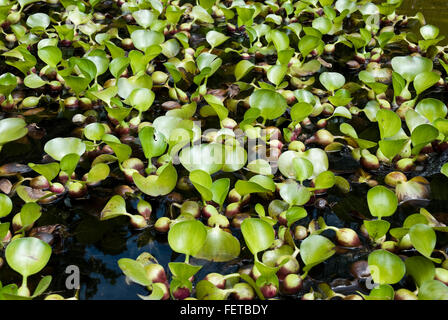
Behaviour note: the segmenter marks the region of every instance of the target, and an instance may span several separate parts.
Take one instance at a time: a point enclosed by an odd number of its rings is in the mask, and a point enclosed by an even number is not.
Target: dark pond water
[[[67,234],[59,250],[54,250],[54,257],[43,272],[54,276],[51,291],[68,297],[76,291],[66,289],[65,282],[68,275],[64,273],[68,265],[77,265],[81,273],[79,299],[139,299],[137,294],[147,295],[145,288],[139,285],[126,283],[126,279],[116,263],[121,258],[135,258],[142,252],[149,252],[157,258],[160,264],[166,267],[170,261],[183,261],[182,257],[172,252],[164,236],[159,235],[151,228],[140,231],[136,231],[129,227],[128,218],[119,218],[103,222],[98,221],[97,215],[111,195],[100,193],[88,200],[60,203],[48,207],[46,212],[39,221],[39,225],[44,225],[61,223],[67,227]],[[448,37],[448,0],[405,0],[399,13],[413,15],[419,11],[423,13],[428,23],[439,26],[441,33]],[[310,276],[332,280],[334,276],[350,278],[347,268],[347,260],[356,260],[366,256],[366,252],[351,251],[331,259],[331,263],[317,267]],[[361,188],[333,208],[334,211],[322,212],[328,225],[342,226],[342,222],[339,218],[353,206],[366,204],[361,203],[366,191]],[[239,265],[244,264],[244,252],[241,260],[231,263],[210,263],[193,259],[189,261],[198,264],[203,264],[203,268],[197,276],[198,280],[211,271],[218,271],[225,274],[237,271]],[[431,202],[431,207],[437,212],[446,209],[446,200],[447,190],[435,188],[440,201]],[[168,207],[165,198],[159,202],[151,201],[154,210],[153,221],[165,214]],[[31,150],[20,150],[19,158],[26,152],[29,161],[40,161],[32,158],[33,154],[42,155],[43,145],[31,146]],[[1,268],[0,278],[18,282],[20,281],[16,274],[7,268]],[[67,128],[61,121],[46,139],[67,134]],[[414,209],[402,208],[400,214],[403,215]],[[439,185],[447,186],[445,178],[439,177],[443,180]],[[2,164],[14,159],[2,159]],[[57,132],[58,127],[66,132]],[[15,153],[7,153],[13,157]],[[32,276],[30,283],[34,282]],[[335,201],[339,200],[336,196]]]
[[[442,34],[448,37],[448,16],[447,12],[448,8],[448,1],[444,0],[404,0],[399,12],[401,14],[413,15],[419,11],[423,13],[425,17],[427,23],[435,25],[439,27]],[[445,38],[444,44],[448,42]]]

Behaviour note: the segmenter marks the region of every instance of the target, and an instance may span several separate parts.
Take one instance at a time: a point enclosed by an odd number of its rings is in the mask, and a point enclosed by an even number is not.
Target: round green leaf
[[[335,246],[330,240],[323,236],[314,234],[309,236],[304,240],[302,242],[300,246],[300,255],[303,261],[306,265],[306,269],[308,270],[314,266],[326,260],[332,256],[335,252],[334,248]]]
[[[436,236],[435,232],[432,227],[425,224],[415,224],[410,228],[409,233],[410,239],[412,244],[416,250],[426,257],[430,257],[435,247],[436,243]]]
[[[198,253],[194,255],[196,258],[205,259],[210,261],[221,262],[229,261],[238,257],[240,253],[240,244],[237,238],[227,232],[222,230],[218,227],[210,228],[207,231],[207,237],[205,243]]]
[[[319,80],[324,87],[329,91],[334,91],[342,87],[345,83],[345,78],[342,74],[334,72],[324,72],[319,76]]]
[[[170,227],[168,235],[168,241],[170,246],[174,251],[188,255],[196,255],[205,243],[207,236],[207,232],[204,225],[200,221],[194,220],[189,220],[176,223]]]
[[[58,47],[54,46],[47,46],[42,48],[38,49],[38,55],[40,59],[48,65],[54,68],[56,68],[58,63],[62,60],[62,53],[60,49]]]
[[[368,205],[370,212],[373,216],[381,218],[382,217],[387,217],[393,215],[396,210],[398,206],[398,201],[397,197],[394,192],[390,190],[383,186],[375,186],[368,191],[367,196]]]
[[[223,43],[228,39],[231,37],[226,36],[223,34],[219,32],[212,30],[206,34],[206,39],[209,44],[213,47],[217,47]]]
[[[432,71],[433,67],[433,64],[431,60],[427,58],[418,56],[400,56],[392,58],[391,63],[393,70],[399,74],[407,81],[413,81],[417,75],[421,73],[426,72]]]
[[[6,260],[9,266],[24,277],[37,273],[43,269],[48,262],[50,258],[52,250],[50,246],[45,242],[39,239],[32,237],[25,237],[13,240],[7,247],[5,253]]]
[[[280,117],[285,111],[287,107],[286,99],[280,94],[274,91],[267,89],[259,89],[252,93],[249,99],[249,103],[252,108],[260,109],[260,115],[265,119],[274,119]]]
[[[428,25],[430,24],[423,26],[420,28],[420,32],[422,36],[425,40],[431,40],[437,38],[437,37],[439,34],[439,28],[433,25]]]
[[[150,30],[137,30],[133,32],[132,31],[131,38],[135,47],[140,50],[144,51],[148,48],[153,45],[159,45],[163,43],[165,39],[165,38],[163,34],[159,32]]]
[[[299,102],[294,105],[291,108],[290,115],[291,113],[291,119],[295,121],[302,121],[312,113],[314,108],[310,103],[304,102]]]
[[[256,218],[250,218],[244,220],[241,225],[241,230],[247,246],[251,252],[255,255],[259,252],[263,251],[269,248],[273,243],[275,239],[275,234],[274,230],[271,225],[267,222],[263,220]]]
[[[153,127],[145,127],[140,130],[138,134],[139,138],[141,144],[146,158],[150,159],[153,157],[162,155],[166,149],[167,145],[162,135],[157,132]]]
[[[318,30],[323,34],[326,34],[332,29],[333,25],[330,19],[326,17],[317,17],[319,18],[314,19],[312,23],[312,27]]]
[[[376,117],[382,139],[393,136],[398,133],[401,128],[401,120],[399,116],[394,112],[390,110],[385,109],[381,109],[377,112]]]
[[[4,145],[5,143],[20,139],[28,133],[28,129],[26,127],[26,123],[23,119],[19,118],[8,118],[0,120],[0,146]]]
[[[439,118],[444,119],[446,116],[448,112],[446,105],[441,101],[437,99],[431,98],[427,98],[420,101],[415,108],[415,111],[426,118],[431,122],[433,122],[437,119]]]
[[[141,112],[147,111],[151,106],[154,102],[155,96],[154,92],[146,88],[138,88],[133,90],[127,99],[132,106]]]
[[[234,72],[236,80],[238,81],[242,78],[254,68],[254,64],[248,60],[241,60],[236,64]]]
[[[7,195],[0,193],[0,218],[7,216],[12,211],[13,205],[11,200]]]
[[[148,286],[153,282],[149,279],[148,279],[146,271],[143,265],[143,264],[138,261],[126,258],[121,258],[123,259],[118,260],[118,265],[125,275],[129,278],[134,282],[144,286]]]
[[[280,195],[282,198],[284,200],[292,206],[294,205],[298,205],[300,206],[306,204],[309,200],[311,196],[311,194],[306,187],[299,185],[296,183],[284,183],[280,189]]]
[[[70,138],[55,138],[47,142],[44,147],[44,151],[48,154],[54,159],[60,161],[65,156],[72,153],[77,155],[82,156],[86,149],[86,147],[82,140],[78,138],[68,137]]]
[[[101,140],[103,137],[105,133],[105,127],[103,124],[99,123],[90,123],[85,127],[83,132],[85,137],[90,140],[97,141]]]
[[[435,268],[433,262],[426,258],[421,256],[415,256],[407,258],[405,261],[406,273],[413,278],[419,288],[425,281],[434,280],[435,272]]]
[[[418,96],[420,94],[424,91],[428,89],[434,85],[440,80],[440,76],[438,73],[430,71],[426,71],[428,72],[423,72],[417,75],[414,80],[414,87]]]
[[[437,280],[428,280],[423,283],[419,289],[418,296],[419,300],[448,300],[448,287],[443,283]]]
[[[185,148],[180,152],[179,159],[182,165],[190,172],[196,170],[202,170],[210,174],[212,174],[218,171],[222,168],[224,160],[223,144],[212,143],[208,144],[195,145],[191,147]]]
[[[368,260],[369,269],[374,282],[381,284],[394,284],[398,282],[402,279],[405,274],[406,270],[405,263],[396,255],[386,250],[381,249],[373,252],[369,255]]]
[[[40,27],[44,29],[46,29],[50,24],[50,18],[47,14],[43,13],[36,13],[29,16],[28,17],[26,21],[26,24],[31,28]]]

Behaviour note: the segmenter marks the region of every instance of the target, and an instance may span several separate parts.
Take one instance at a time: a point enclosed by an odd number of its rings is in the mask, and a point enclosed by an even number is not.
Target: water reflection
[[[427,23],[435,25],[439,27],[442,35],[448,36],[448,15],[445,13],[448,8],[448,2],[445,0],[404,0],[398,12],[399,14],[414,15],[420,11],[424,16]],[[447,43],[446,39],[443,43]]]

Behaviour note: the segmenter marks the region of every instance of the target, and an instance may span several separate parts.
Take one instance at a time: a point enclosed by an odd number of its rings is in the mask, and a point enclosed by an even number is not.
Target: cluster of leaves
[[[23,276],[23,285],[0,286],[0,298],[32,298],[46,291],[52,277],[43,277],[32,296],[27,286],[27,277],[41,271],[50,258],[51,246],[31,235],[44,207],[62,199],[84,199],[107,181],[117,185],[98,217],[101,221],[126,215],[135,229],[152,228],[167,235],[170,249],[185,256],[185,262],[169,262],[170,278],[155,258],[146,252],[135,260],[124,258],[117,262],[127,277],[152,292],[142,299],[184,299],[193,295],[200,299],[262,299],[294,294],[306,299],[395,299],[448,299],[446,253],[438,246],[436,233],[448,232],[447,227],[415,201],[430,199],[429,181],[418,176],[408,180],[406,174],[442,153],[448,147],[448,109],[442,100],[422,96],[446,85],[448,55],[437,27],[427,24],[420,13],[410,17],[395,13],[402,1],[386,0],[377,5],[365,0],[233,1],[200,0],[195,3],[168,0],[114,1],[111,15],[101,1],[49,0],[46,5],[34,0],[0,0],[1,50],[0,93],[0,152],[7,154],[8,144],[28,144],[44,139],[42,160],[38,163],[6,164],[0,167],[0,175],[5,177],[0,186],[0,240],[9,266]],[[337,293],[323,283],[309,292],[310,270],[338,253],[366,248],[368,271],[375,285],[369,293],[359,290],[348,296]],[[328,226],[322,216],[310,218],[307,214],[325,200],[330,191],[345,195],[362,182],[370,187],[365,200],[371,214],[361,218],[359,234],[349,227]],[[249,275],[243,271],[227,275],[211,274],[197,282],[194,277],[201,268],[190,258],[220,262],[237,260],[243,253],[253,256]],[[47,138],[37,130],[40,118],[55,118],[70,117],[76,129],[61,137]],[[351,176],[331,167],[329,156],[347,151],[359,168]],[[180,192],[191,198],[170,203],[169,216],[153,218],[151,204]],[[400,205],[411,202],[419,213],[407,216],[400,227],[391,228],[390,218]],[[414,292],[398,285],[407,275],[415,281]],[[387,172],[383,186],[373,177],[380,169]],[[408,257],[395,254],[414,247],[416,255]],[[337,71],[343,68],[351,69],[350,77]],[[446,164],[438,170],[448,176]],[[13,208],[14,196],[21,207]],[[416,34],[408,25],[419,26]],[[139,203],[131,209],[130,200]]]

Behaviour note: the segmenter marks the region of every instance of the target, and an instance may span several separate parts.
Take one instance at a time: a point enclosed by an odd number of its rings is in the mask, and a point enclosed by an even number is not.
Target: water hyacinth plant
[[[323,0],[244,1],[113,0],[109,1],[52,0],[42,1],[2,0],[0,8],[0,300],[17,299],[139,298],[145,300],[265,300],[270,299],[333,300],[448,300],[447,212],[448,208],[448,111],[447,106],[448,52],[443,31],[420,13],[402,14],[401,1]],[[64,287],[65,268],[75,260],[82,272],[81,290]],[[115,282],[113,295],[103,286],[105,281]]]

